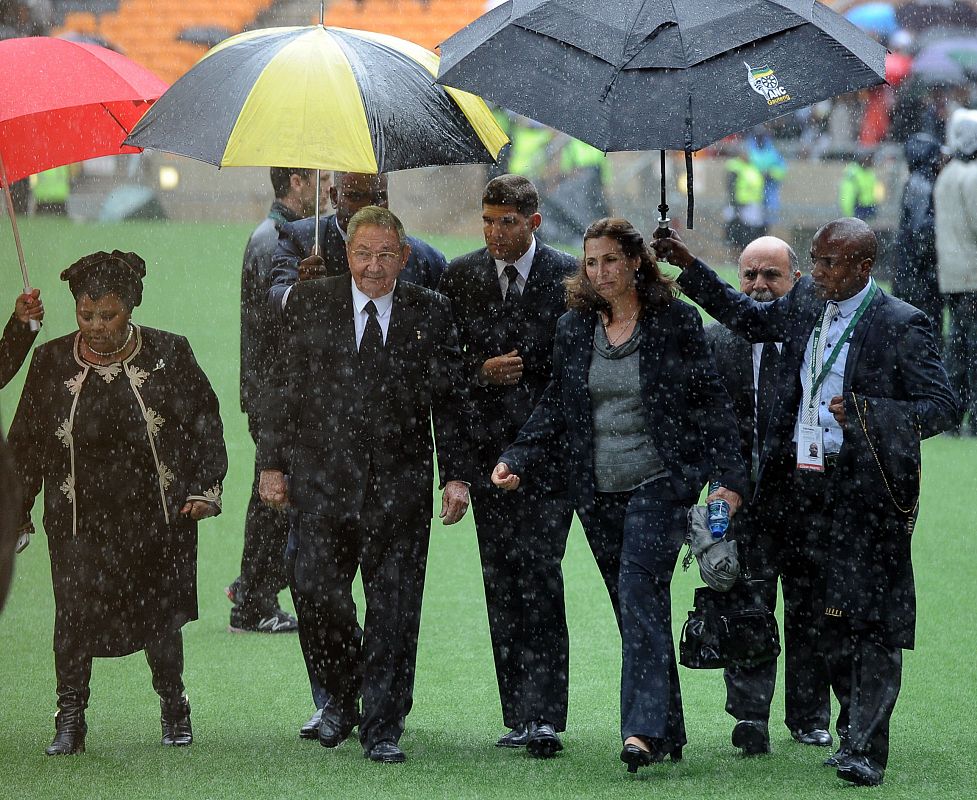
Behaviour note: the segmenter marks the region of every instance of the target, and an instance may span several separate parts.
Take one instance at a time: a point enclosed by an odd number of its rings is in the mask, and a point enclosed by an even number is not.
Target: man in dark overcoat
[[[808,549],[793,547],[798,539],[782,536],[782,508],[752,507],[748,500],[734,522],[744,580],[737,591],[757,593],[769,609],[777,607],[777,579],[779,575],[784,598],[785,722],[794,740],[806,745],[829,746],[830,694],[826,663],[817,643],[819,613],[810,588],[817,567],[808,561]],[[776,376],[782,342],[750,343],[718,323],[705,328],[712,346],[719,375],[732,400],[740,436],[741,452],[755,479],[761,443],[769,426],[772,402],[776,394]],[[769,713],[776,682],[776,659],[758,664],[731,664],[723,671],[727,690],[726,711],[737,720],[732,733],[733,744],[746,755],[770,753]],[[765,235],[749,243],[738,258],[739,289],[757,301],[769,302],[787,294],[800,276],[797,255],[785,241]]]

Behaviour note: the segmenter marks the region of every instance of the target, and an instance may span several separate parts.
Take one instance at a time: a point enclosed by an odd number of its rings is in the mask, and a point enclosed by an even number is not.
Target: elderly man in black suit
[[[748,502],[734,522],[749,589],[757,591],[771,611],[776,606],[778,573],[782,584],[784,597],[785,665],[785,722],[794,740],[807,745],[830,746],[830,694],[827,666],[817,642],[818,614],[811,591],[816,565],[810,563],[805,549],[792,547],[800,540],[784,536],[783,507],[751,507]],[[779,342],[751,343],[718,324],[706,329],[716,360],[717,370],[732,400],[739,430],[742,455],[755,476],[758,459],[770,420],[772,402],[776,394],[777,367],[782,346]],[[729,665],[724,674],[727,690],[726,711],[737,720],[732,736],[734,745],[750,756],[770,752],[768,720],[776,679],[776,659],[759,665]],[[738,266],[740,290],[757,301],[770,302],[788,293],[800,276],[797,255],[785,241],[765,235],[749,243],[740,256]]]
[[[959,404],[950,387],[929,320],[922,311],[884,293],[871,277],[878,240],[865,222],[847,217],[827,224],[816,233],[811,246],[812,279],[802,278],[790,293],[771,303],[760,303],[728,286],[674,235],[655,241],[658,255],[683,269],[679,282],[684,291],[728,327],[752,341],[782,341],[778,387],[759,462],[753,506],[780,509],[782,537],[795,537],[818,566],[814,590],[820,607],[821,635],[832,687],[841,705],[837,727],[842,746],[825,764],[836,767],[838,776],[859,786],[881,785],[888,759],[889,723],[900,689],[903,649],[914,647],[915,599],[911,558],[911,535],[918,509],[920,440],[950,428],[959,420]]]
[[[476,414],[475,473],[472,496],[492,643],[505,727],[512,729],[497,740],[498,747],[525,747],[532,756],[546,758],[563,749],[558,733],[566,728],[569,642],[565,614],[561,565],[572,515],[566,489],[564,451],[551,452],[547,467],[518,492],[508,493],[492,485],[490,477],[499,453],[514,439],[550,380],[556,322],[566,310],[564,279],[576,269],[575,259],[536,240],[535,233],[541,222],[536,186],[522,176],[506,174],[489,181],[482,196],[482,219],[486,247],[453,260],[444,274],[439,289],[450,300],[459,331],[466,372]]]
[[[315,255],[315,218],[311,217],[288,223],[281,227],[277,246],[272,259],[272,284],[267,297],[275,309],[284,309],[290,287],[298,281],[311,278],[341,275],[349,271],[347,252],[349,222],[358,211],[368,206],[388,207],[388,175],[335,172],[329,193],[336,213],[319,219],[319,250]],[[407,237],[410,251],[407,263],[398,279],[436,290],[447,261],[443,254],[425,242],[414,237]]]
[[[433,471],[432,417],[443,493],[441,517],[445,524],[457,523],[468,509],[470,469],[466,452],[470,413],[458,342],[448,302],[436,293],[397,279],[409,259],[410,247],[400,221],[386,209],[368,206],[350,219],[347,251],[352,275],[300,282],[289,296],[285,328],[286,358],[279,382],[285,400],[269,403],[267,422],[259,437],[260,491],[263,500],[275,507],[294,506],[292,583],[302,647],[311,676],[328,694],[317,733],[322,746],[337,747],[357,726],[365,754],[373,761],[395,763],[406,760],[398,744],[410,706],[431,515],[430,485]],[[351,588],[356,569],[360,569],[367,603],[361,638]]]

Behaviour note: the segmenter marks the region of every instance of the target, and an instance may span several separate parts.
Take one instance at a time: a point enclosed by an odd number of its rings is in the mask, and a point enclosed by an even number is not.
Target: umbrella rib
[[[102,107],[113,121],[122,129],[124,133],[128,135],[131,132],[123,124],[104,103],[100,103]]]

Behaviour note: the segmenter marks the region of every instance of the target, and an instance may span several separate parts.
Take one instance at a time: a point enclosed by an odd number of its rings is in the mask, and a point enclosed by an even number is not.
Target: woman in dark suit
[[[131,312],[141,301],[145,262],[137,254],[118,251],[88,255],[61,273],[75,299],[78,330],[36,349],[9,436],[22,484],[21,522],[29,531],[31,507],[44,484],[44,527],[48,537],[56,611],[54,641],[58,702],[55,739],[45,752],[49,755],[82,753],[85,748],[86,714],[93,657],[123,656],[144,649],[161,702],[162,744],[191,744],[190,707],[184,692],[182,625],[197,617],[196,582],[197,520],[220,513],[222,484],[227,465],[217,398],[184,337],[133,324]]]
[[[505,489],[516,489],[565,437],[570,456],[569,489],[612,600],[622,634],[623,654],[621,701],[623,751],[621,757],[631,771],[669,756],[677,762],[686,742],[679,683],[671,631],[670,580],[684,537],[686,512],[709,480],[721,484],[714,495],[726,499],[735,512],[747,481],[728,395],[720,384],[696,309],[676,299],[672,281],[664,277],[639,232],[625,219],[601,219],[585,232],[583,265],[567,282],[569,311],[558,321],[552,380],[537,407],[493,472],[493,482]]]

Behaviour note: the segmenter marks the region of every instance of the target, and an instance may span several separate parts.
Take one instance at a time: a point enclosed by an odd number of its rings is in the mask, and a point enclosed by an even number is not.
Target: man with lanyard
[[[958,402],[949,386],[929,320],[923,312],[881,291],[870,275],[878,247],[874,232],[862,221],[846,217],[827,224],[816,233],[811,247],[812,275],[801,279],[790,293],[771,303],[759,303],[727,285],[674,235],[655,241],[657,255],[684,270],[678,280],[683,291],[733,331],[752,341],[783,341],[776,396],[760,459],[753,505],[780,510],[780,535],[806,553],[815,569],[810,612],[819,623],[832,687],[840,705],[837,727],[842,746],[825,764],[837,768],[838,777],[858,785],[881,785],[888,758],[889,722],[899,692],[903,649],[914,647],[915,603],[911,558],[911,534],[918,511],[920,440],[954,426],[959,416]]]

